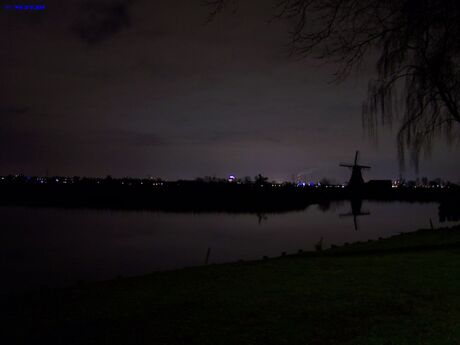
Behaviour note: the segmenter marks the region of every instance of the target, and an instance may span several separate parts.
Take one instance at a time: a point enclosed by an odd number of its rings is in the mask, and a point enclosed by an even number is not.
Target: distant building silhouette
[[[379,191],[383,191],[381,192],[387,191],[392,189],[392,180],[369,180],[366,184],[366,185],[367,190],[378,192]]]

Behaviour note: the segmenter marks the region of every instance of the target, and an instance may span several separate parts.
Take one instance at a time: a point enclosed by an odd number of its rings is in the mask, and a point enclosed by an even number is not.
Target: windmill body
[[[359,151],[356,151],[355,157],[354,164],[342,163],[339,165],[342,167],[352,168],[352,172],[351,177],[347,186],[351,189],[360,189],[365,186],[364,185],[365,183],[362,174],[362,170],[365,169],[369,169],[372,167],[368,166],[360,165],[358,164],[359,156]]]
[[[340,217],[353,216],[355,230],[358,230],[358,225],[357,216],[365,216],[371,214],[367,211],[362,211],[362,207],[363,195],[361,192],[363,191],[365,184],[362,174],[362,169],[366,170],[372,167],[358,164],[359,158],[359,151],[356,151],[355,155],[354,164],[342,163],[339,165],[342,167],[350,168],[352,171],[350,179],[347,187],[352,193],[350,194],[351,212],[346,214],[341,214]]]

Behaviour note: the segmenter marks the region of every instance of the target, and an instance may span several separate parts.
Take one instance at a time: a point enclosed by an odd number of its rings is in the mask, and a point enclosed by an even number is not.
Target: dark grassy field
[[[447,230],[429,230],[394,237],[390,239],[362,244],[355,244],[322,252],[254,262],[206,266],[57,290],[46,290],[3,299],[1,344],[277,344],[444,344],[460,344],[460,227]]]

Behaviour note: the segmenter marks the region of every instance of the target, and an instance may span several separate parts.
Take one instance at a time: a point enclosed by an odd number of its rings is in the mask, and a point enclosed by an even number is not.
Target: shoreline
[[[337,201],[347,201],[358,202],[362,200],[389,202],[395,201],[408,202],[434,202],[456,204],[460,199],[460,189],[456,187],[436,188],[366,188],[358,190],[351,190],[347,188],[309,187],[298,187],[291,185],[251,185],[227,183],[174,182],[158,184],[115,184],[105,181],[66,184],[34,184],[25,182],[17,183],[0,182],[0,205],[5,206],[51,207],[125,210],[147,210],[169,212],[218,212],[241,213],[280,213],[303,210],[313,204],[327,204]]]
[[[308,252],[261,260],[193,267],[58,289],[48,289],[25,294],[4,302],[3,318],[13,340],[22,340],[30,343],[39,339],[49,344],[121,343],[201,344],[205,343],[224,344],[299,344],[303,343],[324,344],[378,344],[382,342],[404,344],[447,344],[460,340],[460,294],[460,226],[430,230],[420,230],[375,241],[350,244],[318,252]]]

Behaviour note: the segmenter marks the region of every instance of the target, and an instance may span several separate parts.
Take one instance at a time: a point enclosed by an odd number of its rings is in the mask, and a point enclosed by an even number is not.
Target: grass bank
[[[309,253],[262,261],[219,265],[186,269],[57,290],[45,290],[2,300],[2,321],[4,344],[20,343],[29,344],[295,344],[443,344],[450,345],[460,343],[460,228],[437,230],[426,230],[374,242],[353,244],[317,253]]]

